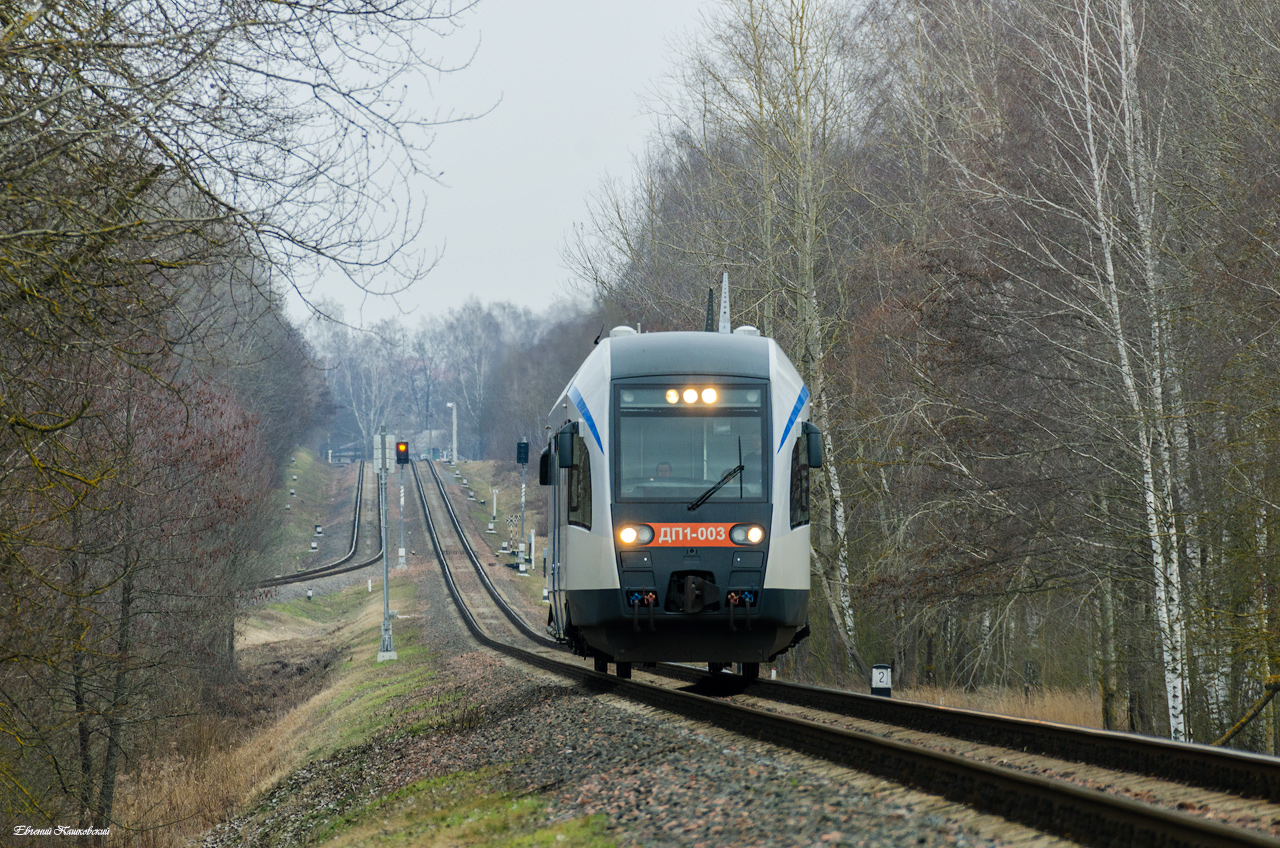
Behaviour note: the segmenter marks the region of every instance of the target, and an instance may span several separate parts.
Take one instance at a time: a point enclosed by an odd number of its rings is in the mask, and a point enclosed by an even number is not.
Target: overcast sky
[[[498,102],[494,111],[478,120],[441,127],[430,150],[431,168],[443,172],[443,185],[430,185],[421,248],[443,247],[443,258],[430,275],[398,300],[411,314],[400,319],[413,327],[422,315],[457,307],[472,293],[486,303],[505,300],[540,311],[566,293],[567,272],[559,254],[572,225],[586,218],[586,202],[606,176],[630,178],[633,158],[643,151],[651,126],[641,100],[660,84],[671,66],[673,40],[695,31],[707,0],[481,0],[446,48],[455,59],[480,44],[471,66],[441,78],[425,111],[480,111]],[[387,299],[363,298],[351,284],[327,276],[317,284],[316,293],[342,301],[348,321],[367,324],[400,313]]]

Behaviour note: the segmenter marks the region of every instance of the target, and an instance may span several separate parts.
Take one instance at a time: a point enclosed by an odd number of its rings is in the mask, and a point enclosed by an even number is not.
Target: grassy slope
[[[347,659],[336,668],[327,688],[302,708],[308,716],[304,732],[292,731],[292,743],[284,755],[297,766],[258,801],[252,819],[263,827],[261,845],[292,844],[299,840],[318,845],[496,845],[605,845],[598,820],[578,820],[543,828],[543,800],[537,797],[509,798],[498,789],[503,763],[479,772],[463,772],[418,781],[385,794],[372,791],[370,777],[378,772],[377,749],[392,742],[399,744],[456,726],[467,717],[467,706],[448,694],[423,697],[427,684],[438,683],[436,667],[421,629],[405,621],[395,626],[397,661],[375,663],[381,620],[381,599],[358,588],[322,598],[279,605],[291,616],[313,621],[343,620],[340,636],[349,649]],[[409,581],[392,581],[392,606],[407,611],[418,605]],[[345,788],[336,794],[324,787],[336,784]]]
[[[589,818],[546,824],[544,797],[509,797],[502,789],[503,762],[478,771],[461,771],[388,788],[383,763],[389,752],[413,747],[438,732],[459,730],[477,719],[466,703],[439,678],[437,656],[430,651],[419,619],[403,619],[394,626],[397,661],[377,663],[382,610],[381,596],[358,586],[335,594],[271,605],[248,617],[242,628],[258,662],[298,666],[320,653],[331,659],[318,692],[225,747],[214,746],[200,755],[147,763],[125,787],[127,817],[147,830],[114,828],[110,845],[178,846],[222,820],[235,819],[232,835],[220,837],[219,844],[354,846],[609,846],[601,819]],[[409,616],[420,606],[410,579],[392,580],[391,605]]]
[[[247,837],[254,846],[313,845],[606,846],[602,821],[587,818],[544,826],[545,799],[535,796],[508,798],[501,789],[502,762],[478,772],[458,772],[383,791],[379,749],[421,740],[470,720],[466,707],[439,676],[439,659],[430,652],[419,617],[395,623],[396,662],[376,663],[382,613],[382,596],[359,585],[341,592],[269,605],[246,613],[237,629],[244,683],[236,695],[244,708],[238,718],[215,715],[193,717],[189,732],[204,744],[175,744],[175,755],[140,762],[121,782],[119,813],[132,827],[114,827],[109,846],[177,847],[221,822],[236,818],[234,844]],[[319,515],[339,500],[346,511],[351,495],[337,470],[300,448],[293,464],[286,466],[279,493],[280,528],[264,560],[263,573],[279,573],[314,564],[306,551]],[[411,578],[392,578],[390,607],[410,616],[421,607]]]
[[[276,530],[264,551],[261,572],[264,576],[290,573],[328,561],[309,551],[310,542],[315,540],[314,525],[328,526],[327,519],[331,511],[330,505],[337,495],[335,490],[338,477],[345,469],[328,465],[308,449],[298,448],[293,455],[293,462],[284,465],[276,496],[271,502],[279,518]],[[354,497],[354,490],[342,489],[340,496],[349,528],[349,496]],[[290,497],[291,488],[296,494]]]

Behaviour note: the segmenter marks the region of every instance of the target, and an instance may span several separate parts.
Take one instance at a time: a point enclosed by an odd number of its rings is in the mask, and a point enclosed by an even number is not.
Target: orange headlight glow
[[[653,542],[655,534],[653,528],[645,523],[636,525],[625,525],[618,530],[618,541],[626,546],[635,544],[646,545]]]

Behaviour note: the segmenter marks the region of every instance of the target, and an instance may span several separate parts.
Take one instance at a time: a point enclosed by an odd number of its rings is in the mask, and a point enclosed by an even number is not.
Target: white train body
[[[549,630],[579,653],[614,662],[692,661],[716,664],[765,662],[805,637],[810,586],[809,472],[821,462],[818,435],[809,423],[809,392],[792,364],[775,342],[746,327],[732,334],[684,332],[639,334],[619,327],[593,350],[559,398],[548,419],[552,436],[541,460],[541,479],[550,489],[549,549],[545,560],[550,603]]]

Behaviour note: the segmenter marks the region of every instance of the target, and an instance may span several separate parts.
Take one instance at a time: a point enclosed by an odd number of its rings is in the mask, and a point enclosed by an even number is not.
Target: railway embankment
[[[520,666],[479,649],[463,629],[433,562],[419,563],[392,579],[398,661],[376,664],[378,595],[357,605],[362,587],[272,609],[272,632],[303,635],[310,617],[344,646],[342,660],[333,666],[321,691],[280,719],[273,743],[282,747],[276,776],[253,787],[238,812],[203,835],[201,846],[367,845],[580,846],[637,845],[893,845],[1053,844],[1028,831],[889,783],[674,718]]]

